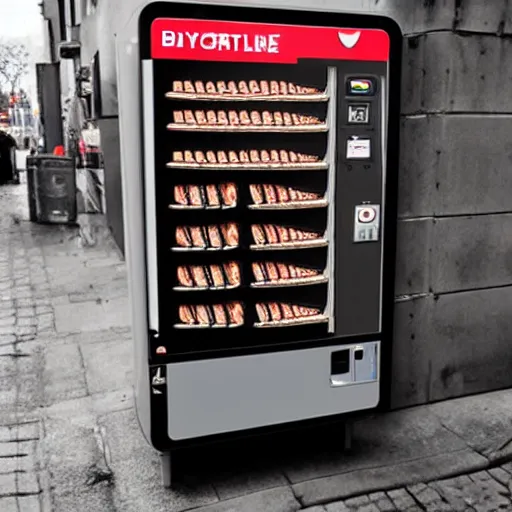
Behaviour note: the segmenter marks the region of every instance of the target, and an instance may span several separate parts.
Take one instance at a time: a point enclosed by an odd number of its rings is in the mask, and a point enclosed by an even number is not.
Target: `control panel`
[[[353,242],[374,242],[379,240],[380,220],[380,205],[363,204],[355,207],[354,226],[354,235]]]
[[[379,342],[369,342],[351,346],[338,350],[331,353],[331,371],[330,382],[332,387],[337,387],[374,381],[378,379],[379,357]]]

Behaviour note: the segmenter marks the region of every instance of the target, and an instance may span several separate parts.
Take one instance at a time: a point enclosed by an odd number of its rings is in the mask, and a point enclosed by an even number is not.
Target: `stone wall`
[[[375,0],[376,7],[399,21],[405,36],[403,59],[401,156],[399,196],[397,293],[392,400],[395,408],[512,386],[512,1],[452,0]]]

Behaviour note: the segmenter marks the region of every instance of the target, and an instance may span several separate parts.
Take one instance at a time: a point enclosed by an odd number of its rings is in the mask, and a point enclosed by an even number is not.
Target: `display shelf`
[[[328,202],[327,199],[318,199],[320,200],[302,201],[292,201],[285,203],[256,204],[250,204],[246,207],[252,210],[299,210],[303,209],[324,208],[328,206]]]
[[[217,187],[215,172],[220,171],[220,180],[233,182],[237,188],[236,201],[228,206],[181,205],[190,201],[178,198],[168,204],[169,215],[184,215],[172,225],[204,229],[213,222],[208,216],[213,210],[220,223],[231,223],[236,219],[239,229],[238,246],[221,247],[171,247],[171,253],[204,253],[205,257],[195,257],[194,261],[205,268],[212,262],[205,255],[238,249],[237,256],[241,266],[240,283],[221,286],[206,285],[198,286],[184,286],[178,282],[171,285],[175,313],[197,292],[204,300],[221,302],[228,296],[245,303],[245,317],[242,323],[230,325],[209,321],[186,323],[176,319],[171,326],[180,331],[239,330],[249,333],[251,329],[280,329],[286,327],[290,336],[299,340],[313,328],[317,336],[325,333],[332,320],[333,311],[329,297],[333,289],[333,231],[334,199],[336,108],[336,75],[331,68],[324,68],[324,89],[318,94],[308,97],[264,97],[202,94],[180,91],[166,92],[166,99],[175,101],[170,103],[173,122],[164,124],[168,131],[178,133],[171,144],[172,159],[164,165],[175,172],[168,174],[167,182],[188,189],[195,182],[212,184]],[[251,271],[251,264],[259,254],[264,256],[263,261],[273,261],[277,254],[285,253],[290,265],[296,265],[307,251],[311,251],[311,265],[322,270],[317,275],[257,281]],[[314,296],[308,311],[289,313],[278,322],[273,315],[264,320],[258,317],[256,306],[262,299],[286,308],[285,301],[302,303],[301,299],[310,298],[310,290]],[[253,226],[262,228],[267,225],[275,226],[278,240],[293,236],[289,241],[268,244],[267,234],[254,238]],[[300,227],[280,216],[302,210],[311,210]],[[283,147],[278,149],[269,134],[283,134]],[[260,109],[239,107],[243,101],[259,101]],[[231,147],[223,147],[222,133],[230,133]],[[218,110],[219,101],[235,102],[225,110]],[[304,171],[316,172],[311,177],[301,178]],[[275,104],[280,102],[287,105],[277,112]],[[248,149],[243,149],[239,137],[243,137]],[[311,109],[299,106],[301,102],[311,105]],[[188,226],[186,210],[192,211]],[[186,171],[195,171],[188,181]],[[217,256],[215,262],[224,261],[223,256]],[[227,178],[225,171],[236,171]],[[191,101],[197,101],[197,107],[191,107]],[[195,339],[192,334],[182,339]],[[265,177],[258,180],[258,171]]]
[[[328,169],[328,163],[323,161],[318,162],[302,163],[292,163],[288,164],[276,163],[246,164],[226,164],[208,163],[200,164],[196,163],[174,162],[170,162],[166,164],[167,167],[172,169],[195,170],[217,170],[250,171],[319,171]]]
[[[249,285],[254,288],[276,288],[308,286],[327,283],[329,279],[327,275],[321,275],[304,278],[280,279],[265,281],[257,282],[253,282]]]
[[[226,125],[206,125],[179,123],[169,123],[166,128],[170,131],[199,132],[236,132],[269,133],[319,133],[328,131],[328,125],[325,123],[305,124],[287,126],[269,125]]]
[[[227,210],[232,209],[237,207],[237,204],[226,206],[227,205],[209,206],[190,205],[172,204],[167,205],[169,209],[174,210],[206,210],[210,211],[211,210]]]
[[[294,327],[306,325],[320,324],[328,322],[329,318],[325,315],[316,315],[306,318],[285,320],[264,322],[258,322],[254,324],[254,328],[273,328]]]
[[[237,246],[217,247],[172,247],[170,251],[177,252],[214,252],[229,251],[234,250],[239,248],[238,244]]]
[[[188,330],[207,329],[226,329],[239,328],[243,326],[243,324],[189,324],[185,324],[179,323],[181,324],[175,324],[174,327],[176,329]]]
[[[321,239],[317,240],[311,240],[300,242],[288,242],[272,244],[263,244],[265,245],[251,244],[249,248],[253,251],[273,251],[290,250],[309,249],[313,248],[326,247],[329,243],[327,239]]]
[[[239,150],[227,149],[215,151],[210,150],[205,152],[196,150],[174,151],[172,155],[172,161],[167,163],[167,167],[175,169],[218,170],[264,171],[324,170],[328,168],[327,162],[315,155],[281,149],[245,149]]]
[[[174,81],[173,90],[166,93],[165,98],[172,100],[200,101],[215,102],[325,102],[329,100],[329,91],[328,87],[323,91],[314,88],[286,82],[249,80],[249,82],[243,81],[238,83],[231,81],[227,84],[223,82],[218,83],[209,82],[205,84],[201,81],[192,82],[188,81]],[[245,92],[238,92],[243,88]],[[183,90],[188,87],[189,91]],[[219,92],[219,85],[222,91]]]
[[[215,286],[189,286],[191,287],[183,286],[174,286],[173,289],[174,291],[183,292],[212,291],[233,290],[239,288],[240,284],[235,285]]]
[[[174,329],[185,329],[189,330],[202,329],[228,329],[239,328],[244,325],[245,320],[244,305],[240,302],[232,302],[218,303],[211,305],[203,305],[199,304],[191,305],[181,305],[179,309],[179,322],[174,325]]]
[[[230,290],[240,287],[242,278],[240,264],[236,261],[232,261],[220,264],[200,265],[182,265],[178,266],[176,274],[176,283],[173,288],[174,291],[187,292]]]

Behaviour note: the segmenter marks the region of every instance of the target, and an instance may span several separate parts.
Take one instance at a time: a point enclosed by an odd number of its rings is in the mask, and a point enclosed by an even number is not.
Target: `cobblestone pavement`
[[[41,249],[35,245],[29,229],[22,229],[22,204],[12,192],[16,187],[3,187],[0,193],[0,420],[3,425],[0,429],[0,511],[38,511],[43,504],[42,488],[45,484],[42,470],[39,440],[42,436],[42,426],[33,399],[39,385],[38,375],[41,347],[36,340],[38,336],[48,335],[54,328],[54,320],[49,293],[48,277],[46,272]]]
[[[171,492],[160,487],[159,458],[142,437],[133,406],[132,389],[132,351],[127,304],[126,270],[99,216],[86,219],[80,228],[35,225],[27,221],[25,186],[0,187],[0,512],[185,512],[266,512],[415,511],[476,511],[511,510],[512,466],[508,465],[446,480],[440,477],[463,473],[466,468],[485,469],[496,452],[502,457],[510,443],[508,431],[512,422],[512,392],[503,391],[450,403],[447,413],[441,404],[401,411],[359,422],[352,456],[344,454],[335,436],[315,445],[299,437],[288,452],[272,446],[234,449],[219,448],[188,455],[184,483]],[[430,483],[362,495],[370,489],[392,489],[421,479]]]
[[[499,467],[453,478],[426,483],[421,483],[404,488],[364,495],[322,506],[316,506],[304,509],[304,512],[390,512],[394,511],[417,512],[425,511],[430,512],[489,512],[512,511],[511,491],[512,487],[512,464],[508,463]]]

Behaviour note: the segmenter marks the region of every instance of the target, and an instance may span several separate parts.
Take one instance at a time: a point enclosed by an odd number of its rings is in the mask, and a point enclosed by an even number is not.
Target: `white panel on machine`
[[[171,439],[180,440],[339,414],[376,407],[379,402],[379,357],[380,341],[367,343],[272,353],[171,364],[167,365],[168,421],[168,432]],[[347,351],[348,359],[344,361],[343,356]]]

